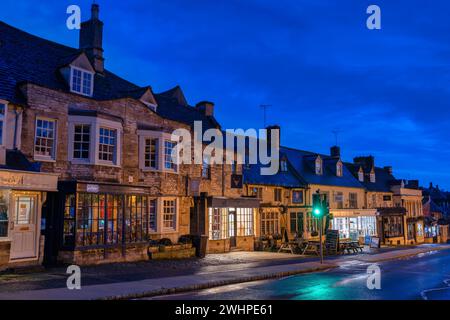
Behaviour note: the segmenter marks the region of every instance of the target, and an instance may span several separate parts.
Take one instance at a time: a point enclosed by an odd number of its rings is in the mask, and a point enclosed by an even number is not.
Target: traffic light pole
[[[323,240],[322,242],[323,234],[323,217],[320,217],[319,226],[319,232],[320,250],[320,263],[323,264]]]

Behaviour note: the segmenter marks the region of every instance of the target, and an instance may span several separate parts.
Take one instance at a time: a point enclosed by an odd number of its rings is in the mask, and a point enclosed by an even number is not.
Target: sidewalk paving
[[[125,298],[130,299],[196,290],[244,282],[283,277],[296,274],[319,271],[336,267],[349,261],[358,261],[362,263],[371,263],[402,258],[437,250],[450,249],[449,245],[425,245],[412,248],[406,248],[376,253],[346,256],[328,257],[323,265],[317,262],[317,258],[307,258],[284,253],[254,252],[244,252],[213,256],[201,263],[207,264],[192,272],[173,276],[153,277],[131,281],[117,281],[117,279],[108,279],[109,274],[98,284],[84,285],[84,273],[82,273],[82,290],[68,290],[65,286],[67,275],[60,275],[59,287],[42,289],[27,289],[19,291],[6,291],[0,292],[0,300],[5,299],[16,300],[21,299],[38,300],[42,299],[55,300],[70,300],[113,299]],[[2,287],[5,284],[0,282]],[[48,277],[48,273],[43,275]]]

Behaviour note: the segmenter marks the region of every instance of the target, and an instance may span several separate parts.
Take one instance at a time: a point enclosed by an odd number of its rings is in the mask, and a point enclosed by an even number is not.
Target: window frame
[[[211,179],[211,157],[207,156],[203,156],[202,163],[201,171],[201,175],[202,179],[209,180]]]
[[[338,161],[340,162],[337,162],[336,167],[336,173],[337,177],[343,177],[343,166],[342,162]]]
[[[292,193],[291,200],[292,198],[291,202],[295,204],[303,204],[305,200],[305,195],[303,190],[292,190]],[[298,193],[297,192],[301,194],[301,201],[294,201],[294,193]]]
[[[179,206],[178,199],[176,198],[161,198],[161,217],[162,231],[165,232],[177,232],[178,230],[179,220]],[[166,206],[165,202],[167,201],[173,201],[174,205],[175,212],[173,213],[167,213],[165,212]],[[175,224],[175,226],[167,227],[165,226],[165,222],[170,220],[165,219],[167,214],[173,215],[174,216],[171,221]]]
[[[33,148],[33,156],[34,160],[44,162],[56,162],[58,139],[57,134],[58,136],[57,124],[58,126],[58,120],[56,119],[43,116],[36,116],[35,121],[34,139]],[[52,155],[48,156],[39,154],[36,153],[36,142],[37,140],[38,122],[40,120],[42,121],[53,122],[54,126],[53,131],[53,138]],[[49,138],[45,138],[43,139],[47,139]]]
[[[93,96],[94,84],[94,79],[95,73],[82,68],[77,67],[73,66],[70,66],[70,92],[77,94],[83,95],[84,96],[91,97]],[[80,88],[81,92],[74,90],[74,83],[73,79],[74,75],[74,70],[80,71],[81,73]],[[91,83],[90,90],[89,94],[84,93],[83,90],[84,74],[90,74],[91,76]]]
[[[283,198],[282,193],[282,188],[274,188],[274,199],[273,197],[275,203],[276,202],[282,202]]]
[[[165,169],[165,141],[171,141],[176,146],[179,141],[173,139],[173,135],[164,132],[147,130],[137,130],[138,137],[139,149],[139,169],[143,171],[151,171],[168,172],[176,174],[180,173],[179,172],[179,165],[175,163],[174,165],[174,169]],[[156,168],[148,167],[145,166],[145,141],[148,139],[153,139],[157,140],[157,161]]]
[[[321,158],[319,157],[317,157],[315,161],[315,171],[316,175],[322,175],[323,173],[323,162]]]
[[[72,149],[72,153],[71,155],[73,160],[79,161],[82,162],[89,162],[90,160],[92,150],[92,134],[93,126],[89,123],[75,123],[73,127],[73,134]],[[77,151],[75,147],[75,143],[85,144],[84,140],[77,142],[75,139],[76,132],[75,131],[75,127],[78,127],[76,126],[81,126],[84,130],[84,127],[89,127],[89,133],[88,148],[87,153],[88,151],[88,157],[86,158],[79,157],[75,157],[75,152]],[[81,155],[83,151],[83,147],[79,149],[80,155]],[[81,132],[80,135],[83,136],[85,132]]]
[[[114,164],[117,163],[117,142],[118,130],[105,125],[100,125],[98,129],[97,151],[95,156],[100,163],[110,164]],[[103,130],[104,131],[106,130],[110,132],[114,132],[114,136],[108,135],[103,135],[104,137],[108,137],[109,139],[113,138],[114,144],[110,144],[102,143],[100,141],[101,133],[99,133]],[[101,145],[114,148],[111,154],[112,159],[111,160],[107,159],[107,160],[99,158],[101,154],[104,154],[109,155],[110,152],[101,151],[100,148]]]

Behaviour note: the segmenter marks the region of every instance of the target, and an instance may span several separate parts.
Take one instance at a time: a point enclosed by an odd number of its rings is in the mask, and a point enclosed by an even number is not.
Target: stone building
[[[204,199],[208,207],[204,214],[203,229],[196,225],[194,232],[208,235],[215,208],[231,211],[236,224],[227,230],[226,239],[235,238],[241,234],[253,238],[253,218],[255,202],[241,199],[241,186],[233,187],[232,177],[239,178],[240,166],[203,163],[194,165],[176,164],[170,156],[178,138],[171,133],[177,129],[193,130],[195,121],[200,121],[204,130],[212,128],[221,129],[214,117],[214,104],[203,101],[194,107],[189,105],[179,86],[156,95],[150,86],[141,87],[119,77],[106,69],[102,42],[103,24],[99,19],[99,7],[94,3],[89,21],[81,23],[79,48],[67,47],[32,35],[0,22],[1,51],[0,56],[0,99],[4,100],[1,135],[15,144],[5,144],[7,155],[17,153],[33,168],[40,169],[26,174],[34,177],[24,181],[38,181],[44,184],[34,183],[37,197],[30,206],[34,206],[35,248],[39,248],[40,232],[45,238],[45,252],[39,251],[38,257],[49,263],[60,261],[80,264],[147,259],[148,239],[170,238],[175,243],[181,235],[192,232],[191,221],[200,210],[198,198]],[[0,215],[2,228],[12,223],[14,209]],[[1,244],[10,242],[15,232],[4,232],[0,236]],[[43,230],[39,229],[41,210]],[[10,203],[16,202],[12,196]]]

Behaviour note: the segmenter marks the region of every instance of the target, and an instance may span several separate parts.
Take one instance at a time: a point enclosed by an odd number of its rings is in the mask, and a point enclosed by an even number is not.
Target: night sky
[[[332,131],[339,130],[338,139],[344,160],[351,161],[354,156],[373,154],[379,166],[392,165],[397,178],[418,179],[426,187],[430,181],[450,190],[450,18],[450,2],[446,0],[391,0],[387,1],[341,0],[276,1],[256,0],[136,0],[124,1],[100,0],[100,17],[105,23],[104,33],[105,65],[111,71],[139,85],[151,85],[156,93],[180,84],[192,105],[201,100],[210,100],[216,103],[216,116],[225,128],[263,128],[262,104],[271,104],[267,111],[268,123],[281,125],[282,145],[328,154],[335,141]],[[74,47],[78,47],[78,31],[66,29],[66,7],[71,4],[81,5],[83,21],[90,17],[90,1],[65,1],[1,0],[0,20],[36,35]],[[367,30],[366,25],[366,8],[371,4],[380,5],[382,14],[382,30]]]

